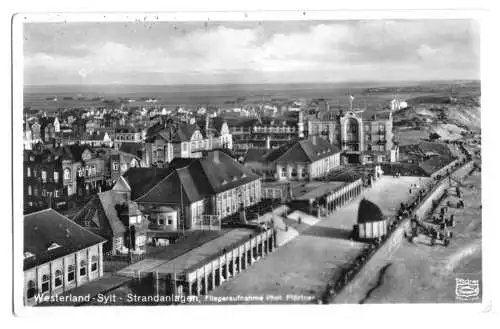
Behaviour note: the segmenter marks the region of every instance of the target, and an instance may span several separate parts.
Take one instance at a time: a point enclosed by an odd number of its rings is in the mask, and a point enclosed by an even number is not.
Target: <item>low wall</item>
[[[398,249],[401,244],[405,231],[409,229],[410,219],[402,220],[400,225],[393,231],[391,235],[379,248],[363,266],[350,282],[335,296],[331,302],[338,303],[360,303],[366,295],[366,293],[373,285],[378,278],[381,269],[387,265],[390,258]],[[433,200],[438,200],[443,194],[446,189],[450,186],[450,182],[448,178],[443,178],[439,184],[435,186],[431,192],[427,195],[413,212],[422,219],[432,208]],[[474,168],[474,163],[470,161],[452,173],[452,176],[460,179],[469,174]]]

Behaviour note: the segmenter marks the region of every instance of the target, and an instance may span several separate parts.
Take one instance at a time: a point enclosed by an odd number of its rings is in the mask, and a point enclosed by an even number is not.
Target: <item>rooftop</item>
[[[335,145],[330,143],[323,138],[315,137],[311,139],[294,140],[273,151],[266,156],[266,161],[271,162],[277,161],[282,162],[293,162],[310,163],[340,152],[340,149]]]
[[[226,191],[259,179],[260,177],[225,153],[217,150],[208,153],[204,158],[182,159],[177,158],[172,161],[167,169],[168,173],[163,180],[159,180],[143,195],[135,200],[140,203],[161,203],[176,204],[180,203],[181,194],[178,192],[183,191],[182,197],[191,202],[199,201],[205,197]]]
[[[24,270],[34,267],[75,252],[106,241],[106,240],[80,226],[54,210],[50,208],[24,216],[24,253],[28,252],[34,255],[33,257],[26,257],[24,260]],[[49,246],[57,246],[54,248],[49,250]]]
[[[184,244],[169,252],[167,247],[164,252],[155,255],[121,270],[120,274],[132,276],[137,271],[146,272],[171,273],[175,273],[189,272],[207,263],[221,255],[224,249],[228,251],[249,239],[251,234],[255,234],[255,230],[248,228],[237,228],[235,229],[228,229],[220,231],[212,231],[211,239],[206,240],[194,247],[191,244],[189,249],[187,249],[188,245]],[[176,245],[171,246],[176,248]]]
[[[358,215],[357,222],[359,223],[376,222],[384,220],[384,216],[380,208],[374,203],[364,198],[360,202],[358,210]]]
[[[127,183],[131,189],[131,199],[135,199],[139,197],[148,191],[169,174],[170,170],[167,168],[156,168],[130,168],[123,176]]]
[[[338,190],[349,183],[345,182],[340,182],[334,181],[332,182],[314,182],[303,185],[298,186],[293,189],[293,194],[296,200],[308,200],[317,198],[330,193],[334,192]]]

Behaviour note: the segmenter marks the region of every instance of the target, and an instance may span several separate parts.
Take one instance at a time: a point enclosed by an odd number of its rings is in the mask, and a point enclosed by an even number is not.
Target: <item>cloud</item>
[[[426,78],[425,71],[442,65],[442,71],[460,78],[473,71],[478,75],[479,47],[477,27],[469,20],[380,21],[314,22],[292,29],[275,25],[270,28],[264,25],[246,25],[242,27],[229,23],[206,27],[179,23],[174,27],[160,23],[149,28],[114,25],[67,27],[48,27],[45,34],[39,28],[29,34],[25,46],[25,80],[27,84],[51,84],[54,76],[58,76],[57,81],[67,83],[106,83],[110,81],[128,83],[205,83],[233,81],[252,82],[290,82],[313,81],[323,82],[341,79],[373,79],[384,76],[388,69],[400,73],[408,79]]]

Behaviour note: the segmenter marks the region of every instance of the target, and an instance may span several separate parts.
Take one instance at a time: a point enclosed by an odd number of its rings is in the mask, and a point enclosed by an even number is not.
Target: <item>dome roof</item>
[[[378,206],[374,203],[368,200],[363,198],[360,202],[358,212],[358,217],[357,222],[360,224],[370,222],[376,222],[384,220],[384,217],[382,212]]]

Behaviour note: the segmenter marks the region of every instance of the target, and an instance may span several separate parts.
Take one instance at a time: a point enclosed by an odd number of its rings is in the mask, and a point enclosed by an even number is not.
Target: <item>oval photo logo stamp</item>
[[[479,299],[480,291],[480,287],[479,280],[475,280],[467,279],[456,278],[456,287],[455,291],[457,299],[461,300],[470,301]]]

